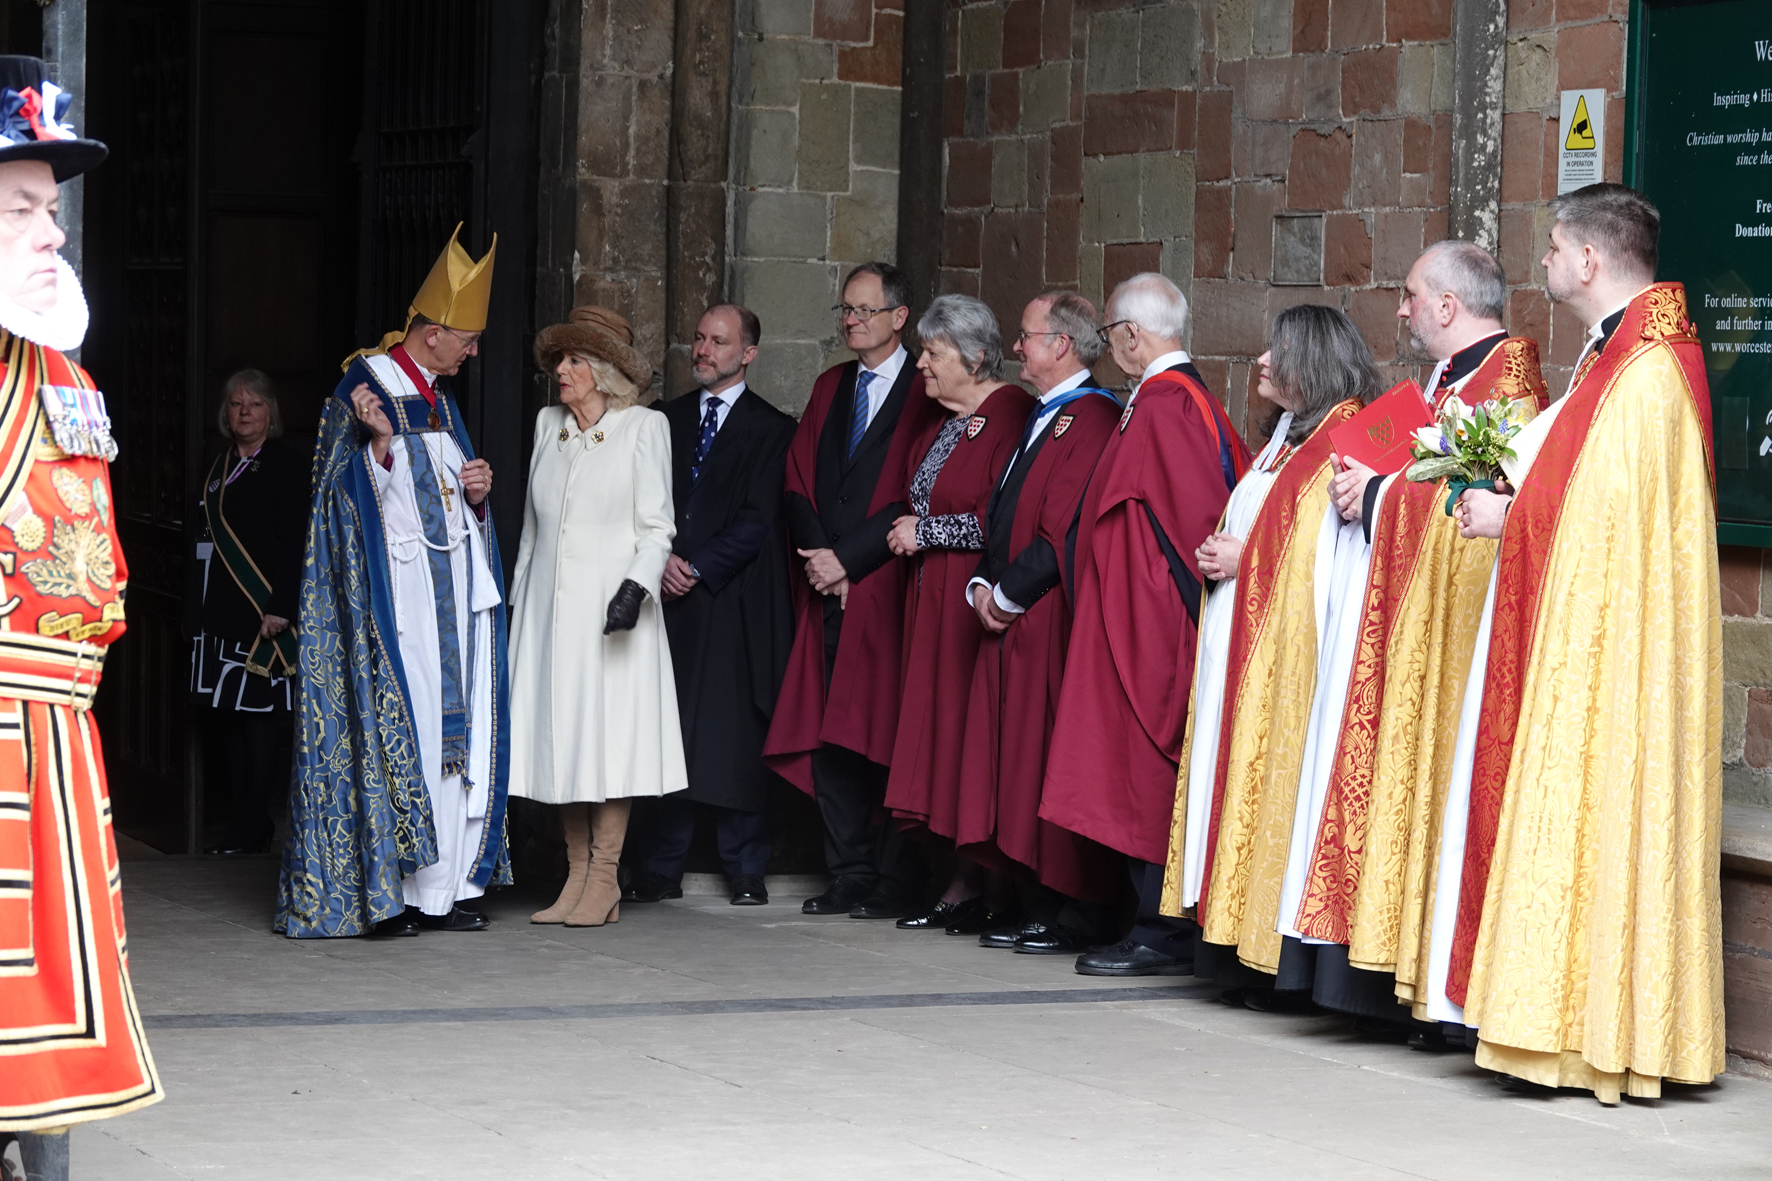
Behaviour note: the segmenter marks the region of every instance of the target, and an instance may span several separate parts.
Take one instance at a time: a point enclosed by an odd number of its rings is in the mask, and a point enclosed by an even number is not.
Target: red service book
[[[1417,383],[1406,379],[1382,395],[1352,418],[1330,430],[1335,453],[1346,459],[1356,460],[1382,476],[1403,470],[1412,460],[1411,447],[1415,430],[1434,424],[1435,420]]]

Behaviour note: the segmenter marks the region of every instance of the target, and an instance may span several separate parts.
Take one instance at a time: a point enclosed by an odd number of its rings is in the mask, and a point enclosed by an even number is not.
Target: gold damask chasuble
[[[1657,284],[1633,299],[1599,360],[1585,369],[1522,484],[1503,537],[1488,674],[1473,779],[1463,891],[1479,921],[1468,923],[1462,906],[1448,992],[1465,983],[1465,1020],[1479,1029],[1478,1065],[1550,1085],[1590,1088],[1603,1100],[1659,1094],[1661,1079],[1706,1083],[1725,1068],[1720,911],[1722,665],[1719,580],[1709,448],[1708,385],[1679,284]]]
[[[1455,519],[1445,514],[1446,482],[1412,483],[1400,477],[1387,488],[1373,527],[1371,567],[1336,754],[1296,928],[1309,937],[1350,946],[1349,959],[1357,967],[1398,972],[1400,996],[1412,1001],[1418,973],[1426,971],[1425,916],[1431,916],[1434,861],[1439,845],[1439,823],[1457,735],[1461,701],[1496,550],[1494,541],[1461,538]],[[1455,395],[1474,407],[1502,395],[1525,404],[1528,417],[1549,400],[1534,340],[1513,336],[1497,343],[1466,381],[1440,395],[1439,406]]]
[[[1318,534],[1329,506],[1330,429],[1358,412],[1361,404],[1351,400],[1338,404],[1289,458],[1252,526],[1239,563],[1237,618],[1233,626],[1216,773],[1199,917],[1206,941],[1236,947],[1242,962],[1269,973],[1277,971],[1282,940],[1276,924],[1315,681],[1317,648],[1313,584]],[[1185,829],[1186,777],[1191,755],[1184,751],[1166,881],[1180,882]]]
[[[90,379],[58,353],[0,334],[0,356],[7,358],[0,384],[0,945],[0,1130],[30,1130],[116,1115],[162,1098],[129,981],[117,859],[100,745],[89,710],[107,645],[122,635],[126,571],[116,534],[107,465],[101,458],[68,455],[52,440],[39,405],[39,384],[90,392]]]

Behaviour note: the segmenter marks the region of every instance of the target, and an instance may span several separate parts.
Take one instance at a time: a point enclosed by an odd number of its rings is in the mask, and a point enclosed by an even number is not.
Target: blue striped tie
[[[869,400],[867,395],[868,387],[877,374],[866,370],[860,370],[856,380],[853,415],[848,442],[848,457],[853,458],[867,430],[869,423]]]

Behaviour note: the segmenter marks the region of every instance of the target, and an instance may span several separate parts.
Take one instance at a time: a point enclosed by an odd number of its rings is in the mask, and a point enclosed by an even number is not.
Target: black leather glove
[[[630,630],[636,625],[641,605],[647,594],[646,589],[632,579],[625,579],[608,604],[604,634],[608,635],[620,631]]]

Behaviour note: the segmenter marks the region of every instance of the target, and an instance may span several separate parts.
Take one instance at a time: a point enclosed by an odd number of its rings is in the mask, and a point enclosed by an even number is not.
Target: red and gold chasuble
[[[0,381],[0,1130],[34,1130],[112,1116],[155,1102],[162,1096],[129,981],[117,857],[101,748],[90,710],[108,645],[123,635],[125,576],[105,459],[63,451],[42,404],[102,406],[86,373],[57,352],[0,332],[4,371]]]
[[[1397,964],[1399,928],[1421,891],[1406,891],[1405,881],[1419,880],[1438,843],[1437,817],[1448,779],[1461,699],[1496,547],[1492,542],[1462,539],[1455,520],[1444,512],[1445,482],[1415,483],[1399,477],[1388,489],[1373,525],[1371,564],[1340,734],[1296,927],[1305,936],[1350,946],[1350,960],[1358,967],[1396,971],[1401,982],[1412,983],[1415,975]],[[1509,336],[1496,344],[1464,383],[1438,391],[1436,410],[1454,395],[1474,407],[1501,396],[1543,409],[1549,401],[1534,340]]]

